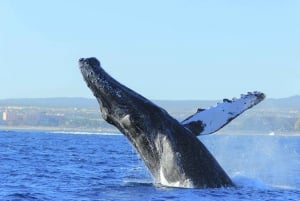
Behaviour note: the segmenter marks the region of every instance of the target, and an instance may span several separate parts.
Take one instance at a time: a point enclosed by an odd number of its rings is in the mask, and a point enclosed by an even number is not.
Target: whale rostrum
[[[180,123],[163,109],[144,97],[123,85],[106,73],[97,59],[92,57],[79,60],[80,69],[84,79],[98,101],[103,119],[117,128],[120,132],[124,134],[135,148],[154,178],[154,182],[161,185],[178,187],[205,188],[230,187],[234,185],[229,177],[201,141],[196,137],[197,135],[213,133],[221,128],[244,111],[258,103],[264,99],[264,94],[259,92],[255,92],[244,95],[238,99],[230,100],[225,100],[217,106],[204,110],[199,109],[196,113]]]

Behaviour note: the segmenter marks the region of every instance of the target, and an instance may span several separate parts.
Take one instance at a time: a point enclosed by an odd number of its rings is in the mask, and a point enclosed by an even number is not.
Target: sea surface
[[[122,134],[67,132],[30,131],[0,131],[0,200],[94,200],[188,200],[300,200],[300,137],[294,136],[260,135],[241,135],[217,134],[200,137],[200,139],[213,154],[237,186],[230,188],[208,189],[195,189],[173,188],[155,185],[148,171],[126,138]]]

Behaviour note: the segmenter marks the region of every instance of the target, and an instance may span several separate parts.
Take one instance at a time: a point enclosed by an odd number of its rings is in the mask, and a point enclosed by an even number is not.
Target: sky
[[[94,0],[53,0],[49,1],[31,0],[0,0],[0,99],[13,98],[81,97],[93,98],[93,96],[83,80],[78,67],[78,59],[84,57],[97,57],[106,71],[117,80],[146,97],[155,100],[211,100],[237,97],[249,91],[262,91],[270,98],[284,98],[300,94],[300,1],[293,0],[212,0],[202,1],[198,0],[132,1],[112,0],[108,1]]]

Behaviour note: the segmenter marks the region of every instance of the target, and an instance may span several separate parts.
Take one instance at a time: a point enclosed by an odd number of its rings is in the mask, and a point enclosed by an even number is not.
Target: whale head
[[[134,129],[137,125],[130,125],[139,122],[143,122],[151,120],[149,119],[145,119],[141,120],[141,118],[147,118],[144,114],[144,110],[151,110],[153,111],[160,110],[165,113],[165,110],[159,108],[150,101],[142,96],[133,91],[120,83],[109,75],[101,66],[100,62],[96,58],[93,57],[89,58],[83,58],[79,59],[79,64],[82,75],[87,85],[91,90],[98,101],[100,105],[101,112],[104,119],[110,123],[116,126],[127,126]]]
[[[96,97],[96,98],[113,97],[118,96],[116,97],[121,97],[120,90],[116,89],[116,88],[113,83],[113,78],[108,75],[102,68],[100,63],[96,58],[92,57],[88,58],[84,59],[84,58],[79,59],[79,64],[81,72],[88,86],[92,91]]]
[[[97,59],[92,57],[93,58],[83,58],[79,60],[79,64],[82,75],[87,85],[91,90],[99,103],[102,116],[104,120],[118,128],[131,142],[140,154],[149,168],[153,175],[159,175],[159,170],[159,155],[161,132],[168,123],[164,123],[171,120],[169,118],[165,118],[167,112],[150,101],[137,93],[118,82],[107,73],[106,73]]]
[[[104,119],[108,122],[112,124],[116,124],[118,122],[123,118],[125,114],[129,113],[127,105],[123,104],[123,96],[128,96],[123,91],[124,86],[115,80],[107,73],[104,70],[101,66],[101,64],[96,58],[92,57],[90,58],[83,58],[79,59],[79,66],[83,77],[88,86],[91,90],[99,103],[102,115]]]

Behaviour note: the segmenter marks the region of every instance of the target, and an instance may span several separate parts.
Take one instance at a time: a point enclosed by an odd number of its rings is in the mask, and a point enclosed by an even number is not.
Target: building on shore
[[[4,111],[2,114],[2,119],[3,121],[7,121],[7,111]]]

